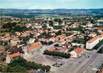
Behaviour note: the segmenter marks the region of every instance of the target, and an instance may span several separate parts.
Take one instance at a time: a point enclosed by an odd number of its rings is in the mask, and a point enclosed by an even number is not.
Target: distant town
[[[43,10],[33,10],[5,9],[0,9],[0,72],[3,73],[103,73],[103,9],[76,9],[71,10],[69,9]]]

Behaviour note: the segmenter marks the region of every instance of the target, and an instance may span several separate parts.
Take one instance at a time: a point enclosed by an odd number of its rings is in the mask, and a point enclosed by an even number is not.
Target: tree
[[[50,70],[50,67],[49,66],[45,66],[41,64],[38,64],[34,62],[29,62],[22,58],[23,57],[19,57],[15,59],[9,64],[8,65],[7,72],[22,72],[23,73],[28,71],[29,70],[34,69],[32,70],[42,69],[44,72],[45,70],[48,71]]]
[[[53,26],[53,21],[49,21],[49,25],[52,26]]]
[[[65,53],[61,52],[51,51],[46,50],[45,49],[44,54],[52,56],[56,56],[65,58],[69,58],[70,56],[70,54]]]
[[[57,33],[56,31],[56,35],[61,35],[62,33],[60,29]]]
[[[14,66],[8,66],[7,71],[8,72],[18,72],[23,73],[27,73],[27,69],[26,68],[21,66],[22,65],[16,65]]]
[[[51,70],[50,69],[51,67],[49,65],[45,66],[45,64],[42,68],[42,70],[47,72]]]
[[[24,67],[28,66],[27,65],[27,61],[21,57],[17,57],[17,58],[13,60],[10,64],[7,65],[9,66],[13,66],[20,65]]]
[[[3,64],[0,64],[0,72],[6,72],[7,70],[7,66]]]

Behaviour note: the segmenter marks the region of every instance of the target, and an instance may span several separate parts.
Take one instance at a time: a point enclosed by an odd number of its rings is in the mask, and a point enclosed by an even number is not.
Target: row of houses
[[[40,49],[42,47],[42,44],[40,42],[34,42],[26,46],[22,47],[23,52],[20,52],[19,50],[15,52],[13,52],[13,53],[9,52],[7,53],[7,56],[6,56],[6,63],[10,63],[12,59],[13,60],[15,58],[19,56],[24,57],[25,59],[28,59],[33,56],[32,55],[34,53],[34,51],[36,51],[37,49]],[[15,49],[17,49],[16,47]],[[23,53],[24,52],[24,53]]]
[[[98,44],[102,39],[103,41],[103,33],[102,33],[99,35],[94,37],[88,41],[86,43],[86,48],[89,49],[93,49],[94,45],[95,47],[97,43]]]

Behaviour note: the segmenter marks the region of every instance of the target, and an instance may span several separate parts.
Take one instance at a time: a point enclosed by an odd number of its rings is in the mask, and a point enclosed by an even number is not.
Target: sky
[[[60,8],[71,9],[83,9],[98,8],[103,8],[103,0],[0,0],[0,8],[9,8],[24,9],[56,9]]]

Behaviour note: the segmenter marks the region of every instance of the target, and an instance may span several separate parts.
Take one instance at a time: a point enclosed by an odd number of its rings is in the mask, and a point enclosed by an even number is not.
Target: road
[[[89,58],[85,64],[78,68],[80,69],[76,70],[78,71],[74,73],[84,73],[84,72],[89,65],[95,60],[98,55],[99,54],[94,53],[96,54],[94,54]]]
[[[96,57],[98,56],[97,51],[101,49],[103,46],[103,45],[99,47],[89,59],[87,62],[88,63],[86,63],[75,73],[84,73],[85,71],[92,62],[95,61]]]
[[[102,62],[101,63],[103,63],[103,55],[101,56],[96,52],[101,49],[103,46],[103,45],[99,47],[98,50],[90,51],[90,53],[86,53],[86,55],[81,55],[83,56],[74,60],[70,60],[70,58],[67,63],[61,67],[57,69],[54,73],[89,73],[87,72],[92,73],[96,73],[92,71],[90,67],[90,65],[94,65],[99,64],[101,59]],[[98,60],[98,58],[99,58],[99,59]],[[93,63],[94,61],[94,64]]]

